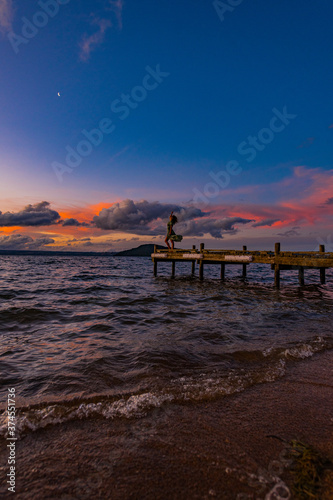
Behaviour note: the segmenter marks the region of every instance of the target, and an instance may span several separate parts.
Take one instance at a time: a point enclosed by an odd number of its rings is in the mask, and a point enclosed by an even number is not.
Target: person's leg
[[[174,242],[172,239],[171,242],[172,250],[174,250]]]
[[[166,246],[167,244],[168,249],[171,249],[168,241],[168,237],[166,237],[165,240]]]

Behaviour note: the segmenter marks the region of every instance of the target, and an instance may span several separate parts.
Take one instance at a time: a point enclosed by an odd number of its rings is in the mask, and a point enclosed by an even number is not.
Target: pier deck
[[[246,269],[249,264],[269,264],[274,272],[275,286],[280,287],[280,272],[288,270],[298,270],[300,284],[304,284],[304,269],[315,268],[319,270],[320,281],[323,285],[325,282],[325,270],[328,268],[333,268],[333,253],[325,252],[325,245],[320,245],[318,252],[280,252],[280,243],[275,243],[275,251],[248,251],[245,245],[242,250],[213,250],[205,249],[203,243],[198,250],[194,245],[191,249],[183,249],[167,250],[154,248],[154,252],[151,256],[154,266],[154,275],[157,276],[157,266],[158,262],[172,262],[172,276],[175,276],[175,266],[176,262],[183,262],[187,261],[192,263],[192,275],[195,271],[195,264],[199,264],[199,278],[203,280],[204,274],[204,265],[209,264],[221,265],[221,279],[225,278],[225,269],[226,265],[242,265],[242,276],[246,278]]]

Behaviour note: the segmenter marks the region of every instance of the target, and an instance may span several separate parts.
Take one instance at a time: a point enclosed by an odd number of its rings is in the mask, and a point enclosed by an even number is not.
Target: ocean
[[[306,362],[333,349],[332,311],[333,307],[333,271],[327,271],[327,285],[319,285],[319,270],[305,271],[306,285],[299,287],[297,272],[282,272],[280,291],[274,287],[274,274],[268,265],[250,265],[246,280],[241,278],[241,266],[227,266],[225,282],[220,281],[218,266],[206,266],[204,281],[190,275],[190,263],[177,264],[176,277],[171,279],[171,265],[159,263],[158,277],[153,278],[153,265],[149,258],[33,256],[1,256],[0,261],[0,346],[1,402],[0,436],[7,437],[7,417],[5,412],[8,388],[15,388],[17,406],[16,433],[19,440],[44,429],[57,428],[60,433],[63,426],[70,422],[95,421],[126,422],[131,426],[158,409],[163,414],[176,405],[195,409],[198,404],[227,400],[237,393],[245,393],[254,387],[281,379],[300,361]]]

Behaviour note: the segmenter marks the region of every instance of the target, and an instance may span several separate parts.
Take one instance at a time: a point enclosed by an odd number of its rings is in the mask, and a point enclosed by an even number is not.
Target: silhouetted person
[[[169,219],[169,221],[167,224],[167,235],[165,239],[165,243],[167,244],[168,249],[174,249],[174,243],[175,241],[180,242],[184,238],[180,235],[178,235],[174,232],[173,227],[178,221],[177,217],[171,212]],[[169,243],[169,239],[171,242],[171,248],[169,244]]]

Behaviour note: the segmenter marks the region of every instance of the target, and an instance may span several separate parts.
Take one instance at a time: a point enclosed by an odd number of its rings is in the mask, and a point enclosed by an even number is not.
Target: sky
[[[168,215],[173,210],[180,220],[174,228],[177,234],[183,234],[183,248],[204,242],[207,248],[242,248],[270,250],[278,240],[282,250],[317,250],[320,243],[333,253],[333,61],[332,0],[313,2],[301,0],[270,2],[263,0],[188,1],[182,0],[44,0],[28,2],[21,0],[0,0],[0,249],[12,249],[117,251],[147,243],[164,244]]]

